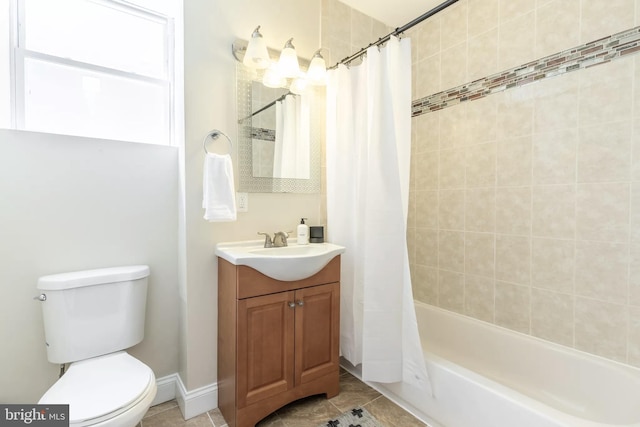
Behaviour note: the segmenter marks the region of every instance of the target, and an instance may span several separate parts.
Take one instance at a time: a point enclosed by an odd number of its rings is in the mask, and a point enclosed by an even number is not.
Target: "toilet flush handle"
[[[44,293],[37,296],[33,297],[34,300],[42,301],[43,302],[47,300],[46,293],[45,295]]]

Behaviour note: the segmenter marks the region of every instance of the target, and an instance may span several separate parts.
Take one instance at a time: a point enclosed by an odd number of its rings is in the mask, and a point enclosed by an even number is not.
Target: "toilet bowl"
[[[150,368],[124,351],[112,354],[72,363],[66,372],[40,399],[39,404],[70,404],[69,422],[70,426],[96,426],[105,427],[110,426],[119,427],[136,425],[143,417],[155,397],[157,388],[154,374]]]
[[[67,370],[40,399],[39,404],[69,404],[69,426],[124,427],[133,427],[140,422],[156,396],[157,388],[155,376],[150,367],[128,354],[125,350],[141,342],[144,334],[147,282],[149,271],[148,266],[125,266],[58,274],[40,277],[37,288],[41,293],[37,299],[41,301],[45,331],[47,358],[51,363],[70,364]]]

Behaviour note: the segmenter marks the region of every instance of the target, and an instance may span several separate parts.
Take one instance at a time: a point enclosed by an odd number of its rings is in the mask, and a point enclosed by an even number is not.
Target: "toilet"
[[[157,389],[154,373],[149,367],[124,351],[142,341],[144,335],[148,266],[136,265],[58,274],[40,277],[37,286],[42,307],[48,361],[58,364],[70,364],[67,370],[40,399],[39,404],[69,404],[69,426],[133,427],[142,419],[155,397]]]

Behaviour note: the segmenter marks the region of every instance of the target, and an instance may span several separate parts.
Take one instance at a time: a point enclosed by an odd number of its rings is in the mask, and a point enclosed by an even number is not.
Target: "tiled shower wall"
[[[412,185],[408,236],[415,299],[528,334],[640,367],[640,56],[634,53],[608,63],[519,86],[413,118]],[[414,101],[640,25],[640,2],[633,0],[598,1],[588,0],[463,0],[411,30],[413,50],[413,97]]]
[[[528,334],[640,367],[640,61],[636,53],[614,62],[547,78],[412,118],[413,142],[408,240],[415,299]],[[413,103],[434,95],[640,25],[640,0],[463,0],[408,31],[413,46]],[[331,65],[392,30],[336,0],[322,0],[322,46],[330,49]]]

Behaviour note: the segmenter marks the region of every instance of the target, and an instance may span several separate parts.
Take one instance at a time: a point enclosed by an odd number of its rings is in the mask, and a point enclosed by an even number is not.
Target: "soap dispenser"
[[[297,244],[301,245],[305,245],[309,244],[309,227],[305,222],[306,218],[301,218],[301,222],[300,223],[297,227]]]

